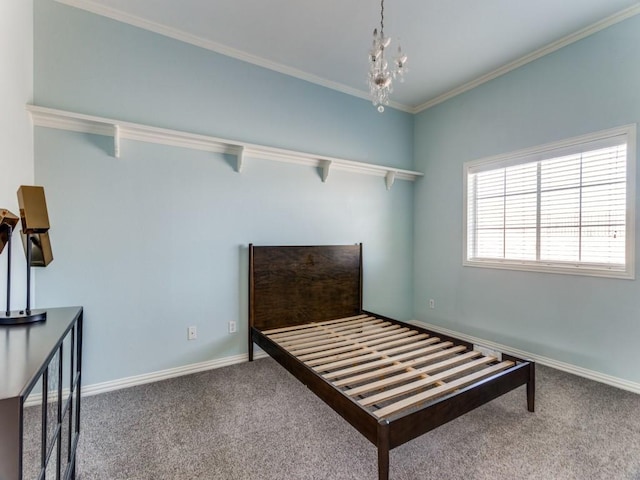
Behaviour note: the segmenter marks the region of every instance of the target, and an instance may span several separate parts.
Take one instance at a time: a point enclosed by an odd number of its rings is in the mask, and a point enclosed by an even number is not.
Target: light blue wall
[[[210,153],[123,140],[121,159],[112,158],[109,138],[36,127],[35,138],[35,176],[46,189],[55,262],[37,272],[39,306],[79,304],[86,308],[84,381],[86,385],[246,352],[246,244],[312,244],[364,242],[365,258],[365,308],[406,319],[412,318],[413,184],[400,180],[387,192],[382,178],[332,171],[328,183],[322,183],[316,168],[248,159],[242,174],[234,172],[230,158]],[[367,102],[47,0],[35,0],[35,104],[153,125],[411,169],[413,156],[413,117],[390,109],[381,115]],[[198,326],[198,341],[186,341],[188,325]],[[226,322],[237,320],[240,332],[229,336]]]
[[[638,281],[619,280],[462,267],[462,179],[464,162],[626,124],[640,122],[640,17],[634,17],[587,38],[419,114],[415,122],[415,167],[427,176],[415,189],[415,314],[418,319],[635,382],[640,382],[640,350],[637,345],[640,338],[640,289]],[[428,298],[436,299],[436,309],[428,309]]]
[[[413,115],[389,109],[381,116],[369,102],[158,35],[48,0],[35,0],[35,103],[46,106],[225,138],[410,169],[413,161]]]
[[[638,383],[640,290],[637,282],[462,267],[462,162],[640,121],[640,18],[630,19],[415,116],[390,109],[380,116],[367,102],[47,0],[35,0],[35,104],[286,148],[423,171],[427,177],[414,185],[399,180],[388,193],[382,179],[334,171],[325,185],[315,169],[250,159],[242,175],[234,172],[229,157],[123,140],[121,160],[112,157],[108,138],[37,127],[35,137],[35,176],[47,188],[55,262],[37,273],[39,307],[82,303],[87,311],[85,384],[91,384],[245,352],[246,316],[246,244],[365,243],[365,307],[403,319],[416,318]],[[198,325],[199,340],[186,342],[186,326]],[[235,336],[225,333],[229,319],[239,321],[240,331]],[[428,309],[428,298],[436,299],[436,310]]]

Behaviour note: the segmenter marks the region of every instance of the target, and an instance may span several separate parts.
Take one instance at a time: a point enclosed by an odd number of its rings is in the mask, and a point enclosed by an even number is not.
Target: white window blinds
[[[635,155],[629,155],[630,144],[635,145],[635,127],[626,127],[622,130],[611,131],[521,153],[465,164],[466,198],[465,232],[466,236],[465,264],[485,266],[617,276],[626,278],[633,277],[633,232],[629,230],[629,224],[633,224],[635,206],[634,183],[628,172],[635,171]]]

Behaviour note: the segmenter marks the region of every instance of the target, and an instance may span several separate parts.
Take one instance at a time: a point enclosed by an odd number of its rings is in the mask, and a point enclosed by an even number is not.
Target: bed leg
[[[529,368],[529,379],[527,383],[527,407],[529,412],[535,412],[535,363],[531,361]]]
[[[378,470],[379,480],[389,480],[389,431],[388,424],[384,424],[378,424],[378,437],[377,441],[378,455]]]
[[[252,336],[251,327],[249,327],[248,342],[248,361],[251,362],[253,361],[254,351],[254,344]]]

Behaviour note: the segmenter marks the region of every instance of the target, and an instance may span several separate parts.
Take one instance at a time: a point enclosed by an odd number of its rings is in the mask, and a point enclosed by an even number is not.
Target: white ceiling
[[[391,104],[404,110],[416,112],[541,55],[622,19],[640,13],[640,0],[455,0],[385,0],[385,33],[393,39],[393,52],[399,36],[404,50],[409,57],[406,83],[395,85]],[[57,0],[62,3],[78,7],[135,25],[348,93],[366,98],[367,54],[371,44],[373,28],[380,24],[380,4],[378,0],[185,0]]]

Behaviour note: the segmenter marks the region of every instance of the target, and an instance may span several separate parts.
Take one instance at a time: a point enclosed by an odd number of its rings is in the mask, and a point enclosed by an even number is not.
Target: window
[[[464,222],[464,265],[627,278],[634,278],[635,214],[635,124],[505,155],[465,163],[464,172],[465,215]]]

